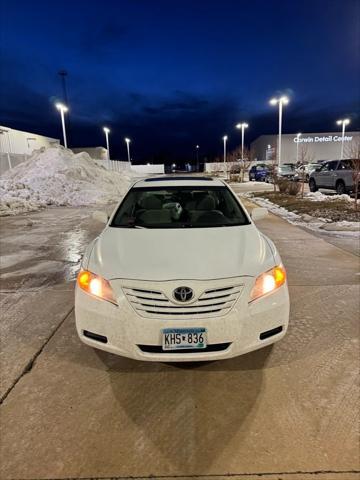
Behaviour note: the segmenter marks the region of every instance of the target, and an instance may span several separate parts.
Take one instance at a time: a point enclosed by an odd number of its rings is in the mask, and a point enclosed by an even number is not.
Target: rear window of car
[[[354,160],[346,159],[348,160],[344,160],[340,161],[338,168],[338,170],[354,170],[359,168],[358,162],[360,161],[358,160]]]
[[[227,227],[245,225],[250,223],[244,211],[230,190],[226,187],[190,187],[134,188],[130,190],[119,207],[110,226],[122,228],[195,228],[217,227]]]

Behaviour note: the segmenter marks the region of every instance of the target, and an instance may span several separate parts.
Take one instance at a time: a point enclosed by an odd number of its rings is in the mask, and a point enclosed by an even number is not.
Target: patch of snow
[[[36,210],[50,205],[61,206],[76,206],[104,204],[117,202],[125,193],[131,184],[133,176],[131,172],[117,172],[107,170],[84,152],[76,154],[61,146],[56,146],[36,151],[28,160],[5,172],[0,178],[0,216],[17,214]]]
[[[304,194],[304,198],[308,200],[316,202],[319,201],[333,201],[338,200],[349,201],[349,202],[354,200],[347,194],[337,195],[338,194],[332,195],[326,195],[319,191],[316,192],[309,192]]]
[[[263,198],[255,197],[251,197],[251,201],[252,199],[258,205],[266,208],[271,212],[280,216],[284,218],[295,220],[297,219],[301,219],[300,215],[297,214],[293,212],[290,212],[283,207],[281,207],[267,199]]]
[[[299,215],[289,211],[284,208],[277,205],[267,199],[246,195],[248,194],[243,194],[244,197],[251,197],[251,200],[258,205],[266,208],[271,212],[285,219],[290,223],[297,226],[307,228],[314,231],[325,233],[330,235],[347,236],[357,237],[360,238],[360,222],[353,222],[345,221],[331,222],[329,219],[313,217],[307,214]],[[337,197],[343,197],[343,195],[339,196]]]
[[[340,222],[333,222],[329,224],[323,225],[321,228],[327,231],[339,231],[356,232],[360,232],[360,223],[358,222],[342,221],[338,221]]]

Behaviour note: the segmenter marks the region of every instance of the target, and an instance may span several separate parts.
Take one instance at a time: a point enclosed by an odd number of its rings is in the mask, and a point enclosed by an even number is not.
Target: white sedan
[[[254,208],[251,218],[231,189],[223,181],[205,177],[161,177],[142,180],[134,184],[109,218],[105,215],[106,228],[88,247],[84,255],[77,281],[75,307],[77,332],[81,340],[88,345],[133,359],[153,361],[198,361],[230,358],[274,343],[286,334],[289,316],[289,297],[285,270],[278,252],[272,241],[259,231],[253,221],[266,215],[266,209]]]

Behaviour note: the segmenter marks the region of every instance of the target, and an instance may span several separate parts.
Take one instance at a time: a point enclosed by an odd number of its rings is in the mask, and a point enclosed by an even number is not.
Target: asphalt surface
[[[103,227],[91,218],[92,209],[53,208],[40,212],[1,220],[1,399],[1,479],[80,479],[141,477],[184,478],[200,476],[210,480],[216,478],[304,480],[359,479],[359,408],[358,404],[359,352],[359,258],[273,215],[257,223],[259,228],[276,242],[288,271],[291,301],[290,327],[287,336],[274,346],[226,361],[187,365],[137,362],[94,350],[80,343],[75,332],[73,305],[73,282],[84,247]]]

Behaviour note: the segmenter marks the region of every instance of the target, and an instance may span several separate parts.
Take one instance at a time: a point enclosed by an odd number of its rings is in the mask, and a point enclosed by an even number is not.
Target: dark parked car
[[[258,164],[260,165],[256,165],[252,166],[249,172],[249,180],[252,181],[264,181],[269,182],[270,178],[270,170],[268,166],[264,164]]]
[[[359,168],[355,168],[355,161],[347,159],[345,160],[335,160],[326,162],[320,167],[316,168],[316,170],[311,172],[309,180],[309,187],[311,192],[314,192],[321,188],[336,190],[337,194],[343,194],[354,190],[354,184],[357,175],[357,182],[360,182],[359,172]]]

